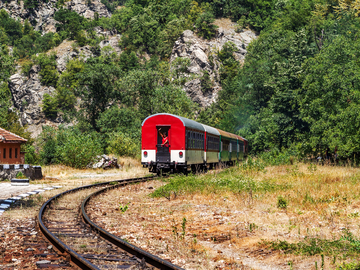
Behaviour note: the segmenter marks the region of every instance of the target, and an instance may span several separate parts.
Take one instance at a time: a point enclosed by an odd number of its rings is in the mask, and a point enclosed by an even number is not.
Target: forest
[[[174,113],[248,138],[252,155],[294,156],[300,159],[324,155],[326,149],[337,154],[340,161],[350,161],[356,164],[360,158],[360,89],[360,41],[360,0],[211,0],[207,1],[173,0],[135,0],[121,1],[101,0],[114,14],[109,18],[86,19],[75,12],[62,8],[65,0],[60,0],[56,3],[59,9],[55,14],[57,32],[41,35],[28,20],[23,23],[11,18],[4,10],[0,10],[0,126],[29,139],[25,149],[27,162],[45,164],[60,163],[79,168],[84,167],[94,156],[104,153],[133,156],[139,155],[141,121],[148,115],[161,112]],[[218,30],[213,21],[217,18],[229,18],[241,29],[251,29],[259,35],[250,45],[244,63],[240,64],[234,57],[234,46],[227,44],[217,53],[221,63],[221,83],[222,89],[216,102],[203,110],[181,90],[189,78],[187,68],[190,62],[185,58],[179,58],[170,64],[169,58],[173,45],[185,29],[193,30],[198,36],[210,40]],[[73,127],[45,128],[37,140],[31,138],[25,127],[19,124],[17,111],[12,108],[12,102],[8,84],[16,64],[21,65],[23,75],[28,75],[31,67],[36,64],[40,66],[41,84],[56,87],[56,95],[44,95],[42,110],[47,118],[53,119],[60,115],[68,122],[75,121]],[[55,55],[46,53],[66,39],[73,40],[79,46],[89,45],[94,56],[86,61],[72,60],[68,62],[66,71],[60,74],[56,69]],[[122,35],[120,47],[124,50],[119,56],[109,48],[101,50],[99,44],[101,40],[93,31],[96,26],[115,30]],[[39,1],[26,0],[25,8],[35,8]],[[206,73],[202,79],[206,88]],[[146,52],[150,59],[143,57]]]

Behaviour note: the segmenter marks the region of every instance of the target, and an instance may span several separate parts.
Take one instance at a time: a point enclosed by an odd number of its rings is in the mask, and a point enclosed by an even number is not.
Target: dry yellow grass
[[[314,256],[301,256],[268,249],[259,243],[264,239],[269,241],[284,240],[291,243],[303,242],[306,236],[321,239],[339,239],[344,233],[344,229],[349,230],[355,237],[360,238],[358,222],[360,215],[360,202],[359,197],[360,185],[358,181],[359,169],[348,167],[318,166],[299,163],[295,165],[271,166],[260,172],[235,170],[225,173],[232,180],[244,175],[258,183],[267,182],[284,188],[274,190],[246,191],[236,193],[224,190],[213,193],[206,192],[187,194],[183,193],[169,201],[165,198],[150,198],[148,194],[165,183],[161,182],[145,183],[116,190],[97,199],[98,212],[94,214],[98,221],[107,223],[110,231],[160,256],[188,269],[289,269],[288,261],[292,263],[293,269],[315,269],[315,261],[320,269],[321,261],[320,253]],[[339,255],[333,264],[334,257],[328,256],[324,258],[325,269],[336,269],[338,264],[352,259],[348,257],[345,261]],[[287,209],[282,209],[277,207],[279,195],[287,201]],[[222,174],[212,171],[208,174],[200,176],[219,180]],[[184,240],[181,239],[182,229],[181,225],[184,217],[186,218],[186,230]],[[129,209],[123,213],[119,210],[119,205],[123,206],[130,202]],[[110,214],[104,215],[107,210]],[[173,231],[177,230],[178,236]]]
[[[269,189],[235,192],[224,189],[212,193],[207,191],[190,194],[180,192],[169,200],[165,198],[152,198],[147,195],[167,183],[156,181],[134,185],[115,190],[92,202],[97,205],[94,217],[100,222],[106,223],[108,230],[145,249],[188,269],[289,269],[288,262],[292,262],[293,269],[315,269],[315,261],[320,269],[321,255],[310,256],[289,254],[269,249],[260,243],[262,238],[269,241],[284,240],[290,243],[303,242],[306,236],[321,239],[339,239],[344,233],[345,229],[349,230],[356,238],[360,238],[360,228],[358,224],[360,217],[360,199],[359,169],[350,167],[317,166],[299,163],[294,165],[270,166],[261,171],[233,169],[220,171],[211,171],[207,174],[198,176],[198,179],[206,178],[215,181],[226,177],[231,180],[245,177],[259,184],[266,182],[273,186],[282,187],[273,190]],[[73,187],[91,183],[144,175],[149,174],[136,160],[126,159],[121,161],[125,167],[121,170],[78,170],[62,166],[51,166],[43,168],[47,179],[36,183],[64,185],[63,189],[43,193],[41,198],[32,197],[37,203],[6,211],[2,218],[11,219],[24,219],[35,216],[42,202],[54,194]],[[336,269],[337,265],[344,262],[338,255],[334,265],[332,256],[325,256],[325,269]],[[286,209],[277,208],[279,195],[287,201]],[[186,217],[185,236],[182,240],[182,220]],[[130,202],[129,207],[123,214],[118,206],[124,206]],[[348,257],[345,261],[353,259]]]

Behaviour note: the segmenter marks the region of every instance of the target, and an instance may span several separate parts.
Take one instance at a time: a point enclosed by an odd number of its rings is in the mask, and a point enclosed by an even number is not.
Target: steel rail
[[[154,178],[154,176],[147,176],[149,177],[134,178],[122,180],[115,180],[106,182],[83,186],[63,192],[51,198],[43,204],[41,208],[37,217],[38,224],[41,231],[48,241],[64,255],[70,255],[70,260],[77,266],[82,269],[97,270],[101,269],[87,260],[73,250],[59,239],[44,225],[43,221],[43,216],[45,212],[55,200],[67,194],[79,191],[80,190],[87,189],[100,186],[109,185],[115,182],[117,182],[122,186],[126,185],[130,183],[143,182],[150,180]],[[131,245],[137,253],[134,254],[143,254],[145,255],[140,255],[147,260],[146,254],[150,255],[148,260],[151,265],[151,257],[155,262],[161,259],[142,250],[134,246],[129,244],[130,245],[126,250],[130,253],[132,253],[127,250]],[[163,269],[183,269],[164,261],[164,265],[170,264],[174,268],[160,268]],[[105,232],[102,228],[98,227],[97,226],[97,230]],[[119,185],[114,185],[109,188],[113,188]]]
[[[108,232],[94,223],[90,219],[86,213],[86,205],[89,203],[90,199],[102,193],[115,188],[119,186],[123,186],[132,183],[141,182],[139,181],[130,179],[125,181],[127,182],[122,182],[115,186],[107,187],[103,189],[97,191],[89,195],[83,202],[81,206],[81,210],[84,221],[90,225],[92,229],[96,231],[99,235],[120,248],[137,257],[145,260],[145,262],[149,264],[162,270],[184,270],[184,269],[160,258],[139,248]]]

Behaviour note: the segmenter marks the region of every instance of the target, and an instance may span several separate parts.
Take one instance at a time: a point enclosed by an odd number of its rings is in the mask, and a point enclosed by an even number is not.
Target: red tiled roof
[[[19,136],[4,129],[0,128],[0,142],[6,141],[7,142],[15,141],[26,142],[27,140]]]

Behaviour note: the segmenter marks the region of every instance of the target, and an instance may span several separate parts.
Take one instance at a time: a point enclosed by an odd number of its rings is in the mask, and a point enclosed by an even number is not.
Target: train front
[[[141,161],[142,165],[148,167],[150,172],[153,172],[158,174],[162,173],[182,171],[186,167],[185,156],[185,127],[181,118],[177,116],[169,114],[156,114],[148,117],[142,122],[142,140]]]

